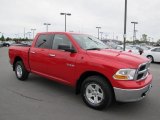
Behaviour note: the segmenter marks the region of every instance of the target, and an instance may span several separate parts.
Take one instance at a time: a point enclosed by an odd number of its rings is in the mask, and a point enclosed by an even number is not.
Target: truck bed
[[[30,45],[18,44],[14,45],[13,45],[9,47],[9,51],[10,63],[12,66],[14,64],[14,60],[19,57],[20,58],[22,59],[24,64],[26,68],[26,69],[30,71],[29,62],[29,55]]]

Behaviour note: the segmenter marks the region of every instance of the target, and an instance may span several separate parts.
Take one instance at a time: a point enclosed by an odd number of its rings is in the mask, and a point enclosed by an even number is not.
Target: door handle
[[[57,55],[53,54],[49,54],[49,57],[55,57]]]
[[[31,51],[32,54],[35,54],[37,52]]]

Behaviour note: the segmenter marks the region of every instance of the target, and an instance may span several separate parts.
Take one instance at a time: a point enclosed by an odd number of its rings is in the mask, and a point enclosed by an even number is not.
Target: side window
[[[72,48],[73,47],[71,42],[69,40],[65,35],[58,34],[57,33],[54,37],[52,49],[56,49],[56,50],[61,48],[61,46],[65,45],[69,47],[70,48]]]
[[[157,48],[150,50],[155,52],[156,49]]]
[[[158,52],[160,52],[160,48],[154,48],[156,49],[152,49],[151,51]]]
[[[160,52],[160,48],[156,48],[158,49],[155,51]]]
[[[39,48],[43,48],[50,49],[52,48],[53,36],[54,35],[40,35],[38,38],[37,42],[36,43],[35,47]]]

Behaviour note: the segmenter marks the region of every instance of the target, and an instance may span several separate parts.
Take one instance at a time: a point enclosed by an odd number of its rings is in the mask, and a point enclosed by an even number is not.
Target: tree
[[[156,42],[159,44],[160,44],[160,39]]]
[[[11,38],[8,37],[7,36],[6,41],[13,40]]]
[[[5,39],[3,35],[2,35],[0,39],[1,41],[5,41]]]
[[[139,44],[140,42],[138,39],[132,42],[136,43],[134,44]]]
[[[143,42],[147,42],[147,35],[146,34],[142,34],[142,40]]]

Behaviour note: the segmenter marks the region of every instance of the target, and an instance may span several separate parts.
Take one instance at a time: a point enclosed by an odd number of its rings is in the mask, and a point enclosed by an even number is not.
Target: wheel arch
[[[17,61],[22,61],[23,62],[22,58],[20,56],[16,56],[13,63],[13,71],[15,71],[15,65]]]
[[[147,57],[152,57],[152,59],[153,61],[151,62],[154,62],[154,58],[152,54],[151,56],[150,54],[145,57],[149,58]]]
[[[153,57],[153,56],[149,54],[148,56],[147,54],[147,58],[149,56]]]
[[[79,94],[81,90],[81,86],[83,82],[87,77],[95,75],[100,76],[106,79],[106,81],[111,87],[114,94],[114,92],[113,87],[110,81],[106,76],[99,72],[95,71],[87,71],[83,73],[82,73],[79,79],[77,80],[76,85],[76,92],[75,90],[76,94]]]

